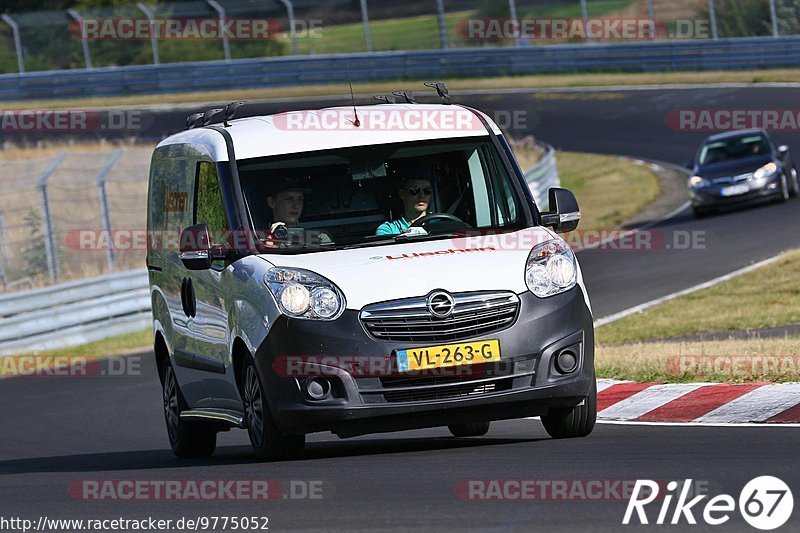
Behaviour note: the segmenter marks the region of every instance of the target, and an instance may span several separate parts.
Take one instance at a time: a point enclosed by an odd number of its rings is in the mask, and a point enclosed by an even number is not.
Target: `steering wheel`
[[[430,222],[434,220],[446,220],[462,224],[465,226],[469,227],[469,225],[459,218],[451,214],[447,213],[432,213],[434,214],[429,214],[422,217],[413,222],[410,227],[424,227]]]

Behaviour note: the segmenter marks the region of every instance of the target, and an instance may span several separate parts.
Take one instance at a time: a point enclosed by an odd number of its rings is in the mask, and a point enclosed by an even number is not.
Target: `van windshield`
[[[489,137],[473,138],[365,146],[237,161],[241,185],[249,212],[261,244],[271,252],[297,253],[355,246],[379,245],[405,239],[433,239],[473,230],[509,231],[526,227],[523,202]]]

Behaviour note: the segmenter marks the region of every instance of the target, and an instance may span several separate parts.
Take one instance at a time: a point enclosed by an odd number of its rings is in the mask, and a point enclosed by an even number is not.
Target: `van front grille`
[[[468,384],[469,383],[446,386],[424,387],[402,389],[400,390],[386,390],[382,393],[387,403],[425,401],[479,396],[484,394],[511,390],[513,378],[506,378],[498,380]]]
[[[404,342],[428,342],[455,341],[487,334],[507,328],[514,322],[519,308],[519,298],[512,292],[477,292],[453,294],[453,312],[445,318],[437,318],[429,311],[426,298],[422,297],[393,301],[367,306],[361,311],[360,318],[368,333],[375,338],[380,340]]]

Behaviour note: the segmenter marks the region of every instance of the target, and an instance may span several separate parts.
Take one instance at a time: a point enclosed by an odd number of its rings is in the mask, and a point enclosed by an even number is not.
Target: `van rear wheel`
[[[596,422],[597,408],[597,390],[596,381],[593,376],[592,385],[589,394],[582,403],[575,407],[562,409],[552,409],[548,414],[540,417],[545,429],[550,436],[557,439],[564,438],[573,438],[584,437],[590,434]]]
[[[305,442],[305,435],[287,435],[280,431],[272,417],[261,380],[252,359],[248,357],[243,367],[241,383],[245,414],[245,422],[253,450],[258,458],[264,460],[276,460],[294,458],[302,452]]]
[[[163,381],[163,395],[165,420],[171,447],[175,456],[182,458],[199,458],[211,456],[215,450],[217,430],[199,422],[188,422],[180,419],[180,413],[188,408],[182,395],[170,361],[168,357],[164,360]]]
[[[478,422],[461,424],[449,425],[448,428],[451,434],[455,437],[476,437],[485,435],[489,430],[490,426],[490,422],[486,421],[487,422]]]

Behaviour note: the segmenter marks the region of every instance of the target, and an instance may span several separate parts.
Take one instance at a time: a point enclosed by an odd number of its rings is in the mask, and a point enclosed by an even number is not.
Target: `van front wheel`
[[[263,386],[253,361],[248,357],[242,370],[242,398],[244,402],[245,422],[253,450],[258,458],[264,460],[274,460],[287,459],[299,455],[305,445],[305,435],[287,435],[281,432],[273,420],[266,398]]]
[[[165,420],[171,447],[175,456],[182,458],[199,458],[211,456],[215,450],[217,430],[197,422],[189,422],[180,419],[180,413],[187,408],[183,398],[169,358],[167,357],[164,362],[163,379],[163,396]]]
[[[589,393],[582,403],[572,408],[560,409],[552,409],[548,414],[540,417],[545,429],[550,436],[557,439],[562,438],[571,438],[584,437],[590,434],[595,424],[597,411],[597,390],[596,381],[593,377],[592,385]]]

